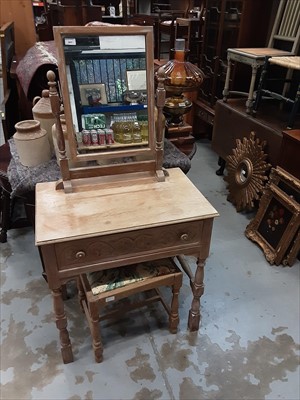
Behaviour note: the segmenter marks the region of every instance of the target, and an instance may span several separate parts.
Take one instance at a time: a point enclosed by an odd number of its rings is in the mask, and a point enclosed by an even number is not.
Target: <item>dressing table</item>
[[[191,331],[198,330],[200,319],[200,298],[203,293],[204,264],[209,252],[213,222],[218,213],[179,168],[165,170],[162,166],[163,144],[163,122],[162,112],[165,96],[163,72],[159,73],[156,95],[157,117],[155,121],[153,74],[153,33],[150,27],[126,27],[126,38],[124,38],[124,27],[54,27],[54,34],[59,53],[59,68],[60,84],[66,122],[69,153],[67,158],[65,139],[60,122],[60,104],[53,74],[48,72],[52,109],[57,121],[57,140],[60,158],[62,181],[36,184],[36,244],[41,252],[49,287],[52,291],[55,317],[60,339],[63,363],[73,362],[73,356],[62,294],[63,285],[85,273],[169,257],[177,257],[181,265],[190,278],[193,300],[189,311],[188,326]],[[126,82],[126,71],[134,75],[136,66],[146,72],[135,74],[139,78],[145,75],[145,81],[139,80],[140,89],[130,89],[143,91],[143,102],[124,104],[124,96],[109,102],[111,94],[116,93],[112,88],[111,76],[106,82],[102,75],[101,85],[105,87],[107,104],[93,107],[93,114],[102,114],[101,118],[106,121],[106,129],[112,129],[115,139],[113,144],[83,145],[79,138],[79,133],[86,128],[83,124],[91,110],[84,105],[85,97],[79,95],[81,87],[78,81],[81,72],[75,66],[83,59],[103,60],[107,63],[126,58],[125,79],[121,72],[120,80]],[[147,121],[147,135],[140,141],[124,143],[124,138],[117,136],[116,123],[121,112],[124,122]],[[194,275],[182,255],[193,255],[197,257],[197,267]],[[127,57],[140,60],[129,62]],[[72,159],[72,169],[68,160]],[[128,85],[124,90],[127,96]]]

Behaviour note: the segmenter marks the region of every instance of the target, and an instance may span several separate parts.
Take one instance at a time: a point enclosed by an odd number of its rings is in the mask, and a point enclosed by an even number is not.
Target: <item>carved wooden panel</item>
[[[58,261],[59,269],[64,270],[77,266],[97,263],[101,258],[101,262],[115,259],[126,256],[130,253],[136,254],[154,251],[158,248],[161,249],[170,249],[178,246],[182,247],[185,243],[189,247],[194,244],[199,247],[202,235],[203,222],[185,223],[162,227],[139,230],[128,232],[126,236],[123,233],[100,237],[56,244],[55,249]]]

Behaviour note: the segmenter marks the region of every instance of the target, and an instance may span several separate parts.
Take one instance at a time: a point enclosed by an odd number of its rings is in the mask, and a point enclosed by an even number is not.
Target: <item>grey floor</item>
[[[271,399],[300,400],[299,365],[299,260],[293,267],[271,266],[266,262],[261,249],[244,237],[244,231],[253,214],[237,213],[234,207],[226,199],[226,187],[223,179],[215,175],[217,156],[212,152],[209,141],[199,141],[197,152],[193,159],[189,177],[220,213],[220,217],[215,220],[210,255],[206,263],[205,282],[206,286],[201,305],[201,330],[191,334],[187,329],[187,315],[191,300],[190,288],[186,277],[180,295],[180,323],[178,333],[173,335],[168,332],[166,314],[160,306],[133,312],[117,322],[105,322],[101,325],[104,348],[104,361],[100,365],[94,362],[88,326],[79,308],[76,295],[65,302],[75,357],[74,363],[63,365],[60,355],[58,336],[52,312],[52,300],[45,281],[41,276],[41,265],[38,252],[34,245],[34,232],[29,228],[9,231],[8,242],[1,245],[1,399],[132,399],[136,400],[177,399],[216,399],[220,400]],[[195,259],[189,258],[191,265],[195,269]]]

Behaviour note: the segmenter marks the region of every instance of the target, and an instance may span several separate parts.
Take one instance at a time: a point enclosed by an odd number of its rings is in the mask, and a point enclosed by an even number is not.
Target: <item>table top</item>
[[[288,56],[292,54],[290,52],[277,49],[273,48],[263,47],[261,48],[228,48],[227,51],[230,54],[244,55],[254,59],[258,58],[258,59],[262,58],[263,59],[267,56],[273,57],[274,56]]]
[[[283,137],[284,138],[286,137],[290,139],[295,142],[295,143],[300,144],[300,129],[294,129],[292,130],[286,130],[282,131]]]
[[[95,178],[94,182],[90,179],[87,185],[74,182],[73,192],[67,194],[62,190],[55,190],[55,182],[37,183],[36,188],[36,228],[35,233],[36,245],[42,245],[129,231],[211,218],[218,217],[218,213],[215,209],[179,168],[167,169],[169,174],[164,182],[158,182],[154,176],[138,174],[131,174],[131,179],[120,181],[113,177],[106,177],[100,180]]]

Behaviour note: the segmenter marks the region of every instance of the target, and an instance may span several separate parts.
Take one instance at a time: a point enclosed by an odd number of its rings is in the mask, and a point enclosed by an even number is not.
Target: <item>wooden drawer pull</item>
[[[188,234],[184,233],[186,234],[182,234],[181,236],[181,240],[183,241],[187,241],[188,239]]]
[[[80,259],[85,257],[86,255],[87,254],[83,251],[78,251],[75,256],[77,259]]]

